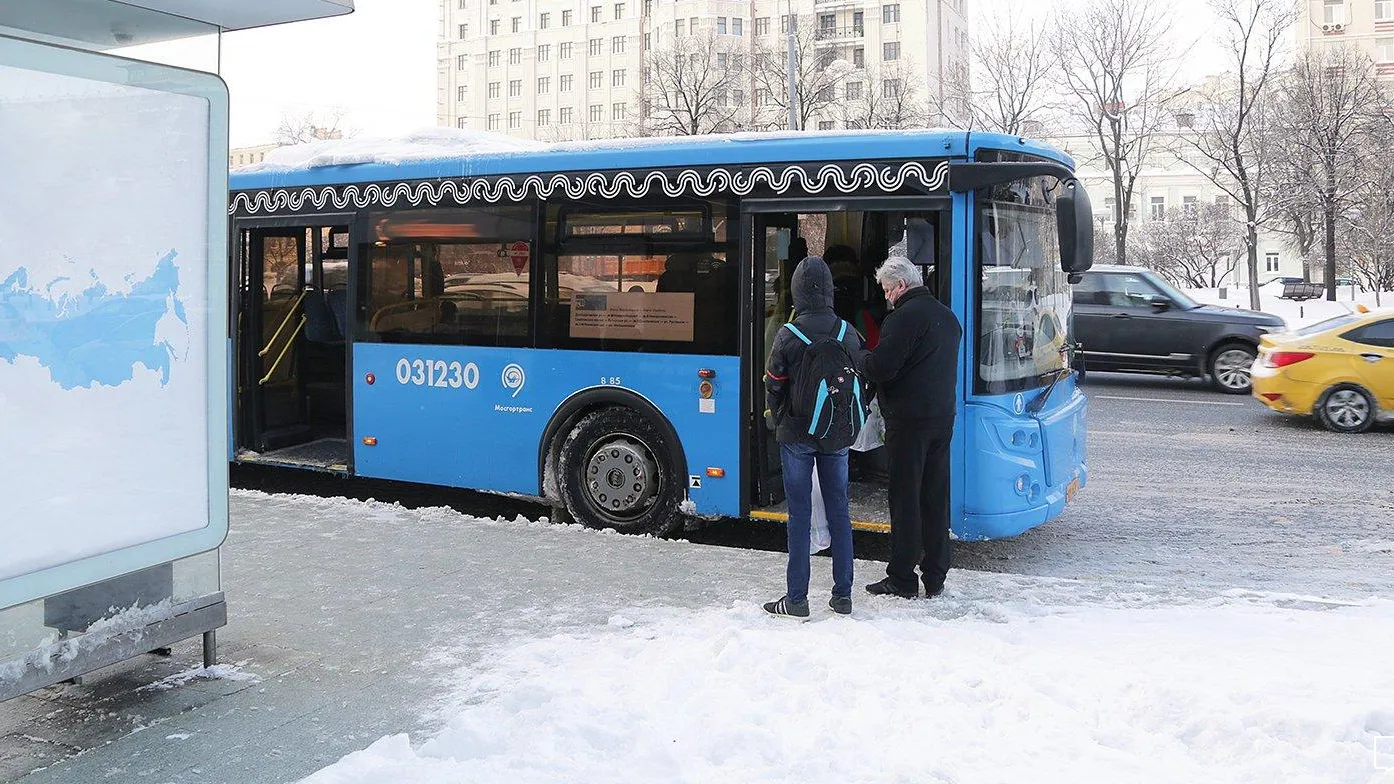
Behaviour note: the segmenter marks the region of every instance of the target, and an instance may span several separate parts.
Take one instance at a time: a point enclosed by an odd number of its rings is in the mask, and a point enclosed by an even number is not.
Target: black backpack
[[[787,410],[799,424],[807,423],[807,433],[821,452],[834,452],[850,447],[855,441],[866,421],[869,403],[865,382],[856,370],[853,358],[843,343],[849,325],[842,320],[836,334],[812,340],[790,322],[784,325],[807,346],[792,381],[792,387]]]

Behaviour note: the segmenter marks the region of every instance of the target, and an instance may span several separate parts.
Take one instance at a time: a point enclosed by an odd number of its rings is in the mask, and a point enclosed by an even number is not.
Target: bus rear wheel
[[[682,519],[679,510],[682,494],[667,439],[652,421],[628,408],[610,407],[584,415],[561,444],[559,459],[560,494],[567,510],[576,521],[593,528],[610,528],[625,533],[669,535],[681,529]]]

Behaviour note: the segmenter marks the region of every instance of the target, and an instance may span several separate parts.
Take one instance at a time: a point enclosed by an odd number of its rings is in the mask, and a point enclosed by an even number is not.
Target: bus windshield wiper
[[[1033,415],[1039,413],[1049,398],[1054,388],[1061,379],[1069,375],[1074,373],[1073,368],[1065,367],[1056,371],[1046,387],[1030,404],[1026,410]]]

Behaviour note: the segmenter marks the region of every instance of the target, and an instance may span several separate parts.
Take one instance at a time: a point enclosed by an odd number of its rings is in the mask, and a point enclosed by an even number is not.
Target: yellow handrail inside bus
[[[305,297],[309,290],[307,289],[301,293],[287,313],[281,324],[263,349],[258,352],[258,357],[265,357],[280,336],[284,329],[291,320],[293,316],[299,309]]]
[[[289,350],[294,345],[294,341],[304,327],[308,320],[307,316],[302,315],[300,322],[286,342],[278,356],[265,376],[260,379],[259,385],[265,385],[269,379],[273,376]]]

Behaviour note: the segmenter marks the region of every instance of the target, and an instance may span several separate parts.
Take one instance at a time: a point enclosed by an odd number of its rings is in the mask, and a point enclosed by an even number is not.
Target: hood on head
[[[832,309],[834,301],[833,281],[831,271],[822,258],[815,256],[809,256],[799,263],[792,277],[792,294],[795,313],[801,314],[820,309]]]

